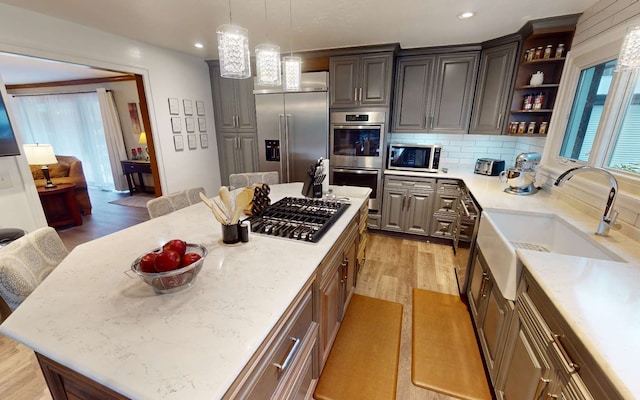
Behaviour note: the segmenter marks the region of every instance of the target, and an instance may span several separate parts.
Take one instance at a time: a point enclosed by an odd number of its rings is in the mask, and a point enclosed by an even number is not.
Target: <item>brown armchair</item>
[[[73,156],[68,156],[56,155],[58,163],[49,166],[51,181],[56,184],[72,183],[76,185],[75,189],[76,199],[80,210],[86,215],[90,215],[92,207],[83,170],[82,163],[79,159]],[[46,180],[39,166],[31,165],[31,170],[35,183],[37,187],[46,185]]]

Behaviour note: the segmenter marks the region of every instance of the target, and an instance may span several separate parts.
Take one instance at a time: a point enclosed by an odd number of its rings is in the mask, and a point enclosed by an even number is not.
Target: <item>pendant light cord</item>
[[[266,0],[265,0],[264,4],[265,20],[265,32],[266,40],[267,44],[269,42],[268,29],[268,23],[267,8],[267,4]]]
[[[289,13],[290,11],[290,55],[293,56],[293,37],[292,18],[292,0],[289,0],[290,6]]]
[[[229,0],[229,17],[230,25],[234,24],[232,22],[231,2],[231,0]]]

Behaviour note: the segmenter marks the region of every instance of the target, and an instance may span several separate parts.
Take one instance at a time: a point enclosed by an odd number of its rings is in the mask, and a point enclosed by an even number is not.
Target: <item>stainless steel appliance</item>
[[[328,201],[316,199],[285,197],[264,209],[261,213],[250,218],[252,232],[298,240],[317,242],[351,204],[339,201]]]
[[[476,162],[474,170],[474,174],[478,174],[492,176],[498,176],[505,168],[505,161],[501,160],[486,158],[479,158]]]
[[[387,169],[411,170],[425,172],[436,172],[438,171],[442,147],[438,145],[402,144],[391,144],[389,147]]]
[[[320,157],[327,158],[328,150],[329,115],[328,108],[328,72],[302,73],[300,91],[292,92],[284,91],[282,87],[261,87],[255,83],[254,88],[256,107],[259,164],[260,171],[278,171],[282,183],[294,182],[303,182],[308,178],[307,173],[309,166],[315,163]]]
[[[500,173],[500,179],[503,183],[507,183],[508,187],[504,190],[506,193],[520,195],[528,195],[536,193],[539,189],[535,185],[535,179],[536,171],[540,161],[541,157],[539,153],[531,152],[533,153],[522,153],[517,156],[514,168],[510,168]]]
[[[372,188],[372,192],[369,199],[369,209],[374,213],[379,210],[382,193],[382,171],[384,167],[386,123],[386,111],[365,111],[343,112],[331,112],[330,117],[330,185],[346,185]]]

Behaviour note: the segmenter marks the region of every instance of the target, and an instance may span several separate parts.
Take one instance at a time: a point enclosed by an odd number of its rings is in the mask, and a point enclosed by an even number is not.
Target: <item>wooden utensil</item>
[[[234,214],[231,223],[234,224],[238,222],[238,220],[246,207],[250,204],[253,198],[253,190],[250,189],[246,190],[247,189],[240,191],[237,195],[235,199],[235,205]]]
[[[227,186],[221,186],[219,190],[219,195],[227,211],[224,213],[230,217],[232,217],[233,211],[232,203],[231,199],[231,195]]]
[[[206,196],[201,192],[199,194],[202,201],[211,209],[213,214],[217,221],[224,225],[228,224],[227,220],[226,219],[218,208],[217,205],[212,204]]]

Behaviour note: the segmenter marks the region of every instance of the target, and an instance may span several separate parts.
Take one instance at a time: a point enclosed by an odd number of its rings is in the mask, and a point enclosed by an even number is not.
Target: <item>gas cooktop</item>
[[[304,198],[286,197],[267,207],[259,214],[249,218],[252,232],[263,234],[313,242],[318,242],[321,238],[346,209],[351,204],[343,202]]]

